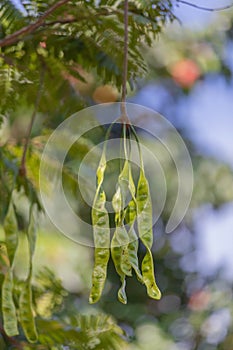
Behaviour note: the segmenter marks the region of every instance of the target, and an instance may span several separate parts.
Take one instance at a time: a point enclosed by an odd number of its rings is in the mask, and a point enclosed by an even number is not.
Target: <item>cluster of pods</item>
[[[120,171],[116,187],[116,191],[112,199],[112,206],[114,210],[115,224],[115,230],[112,239],[110,233],[109,214],[106,208],[106,195],[103,188],[103,184],[106,167],[106,142],[104,147],[96,174],[97,178],[97,186],[92,208],[92,220],[95,250],[95,259],[92,277],[92,285],[89,300],[91,304],[96,303],[101,297],[106,280],[108,263],[111,255],[116,271],[120,278],[121,284],[118,293],[118,299],[122,304],[127,304],[126,287],[126,276],[132,276],[132,270],[134,270],[139,281],[146,286],[147,294],[154,299],[161,299],[161,293],[155,281],[153,257],[151,251],[153,241],[152,204],[149,186],[145,173],[140,143],[136,132],[132,124],[122,123],[123,134],[122,136],[124,147],[124,163]],[[136,187],[133,178],[130,157],[130,146],[131,138],[127,135],[132,135],[137,143],[140,160],[140,172],[138,181]],[[146,253],[139,268],[138,254],[139,238],[146,249]],[[108,131],[107,136],[110,132],[111,126]],[[127,197],[131,199],[126,201]]]

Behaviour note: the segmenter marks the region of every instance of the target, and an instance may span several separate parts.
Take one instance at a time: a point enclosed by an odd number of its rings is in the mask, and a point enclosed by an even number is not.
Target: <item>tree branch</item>
[[[0,40],[0,47],[3,47],[17,43],[23,36],[33,33],[34,31],[44,24],[47,17],[60,7],[64,5],[70,1],[68,0],[61,0],[52,5],[41,17],[40,16],[36,22],[24,27],[12,34],[5,37],[4,39]]]
[[[180,3],[197,9],[206,11],[213,12],[221,11],[229,9],[233,7],[233,3],[222,7],[215,8],[211,8],[200,6],[196,4],[194,4],[185,0],[176,0],[178,4],[179,3]]]
[[[69,17],[71,18],[63,18],[48,22],[44,23],[44,26],[52,26],[58,24],[67,24],[77,22],[77,18],[73,17]],[[86,19],[88,19],[87,16]]]
[[[21,350],[23,350],[23,347],[21,343],[14,338],[12,337],[7,336],[7,334],[6,334],[2,324],[0,324],[0,332],[5,340],[9,343],[15,348]]]
[[[42,26],[47,26],[45,27],[52,26],[58,24],[66,24],[78,22],[84,20],[90,20],[90,16],[87,14],[88,15],[84,16],[75,17],[71,15],[67,17],[63,18],[59,18],[53,21],[45,22],[44,22]],[[112,10],[111,11],[104,9],[98,12],[98,16],[111,16],[114,14],[116,14],[116,11]]]

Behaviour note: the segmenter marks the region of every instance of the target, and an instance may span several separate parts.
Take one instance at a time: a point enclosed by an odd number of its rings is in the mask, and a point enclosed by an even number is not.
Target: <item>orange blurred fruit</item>
[[[112,103],[117,101],[118,97],[118,93],[117,89],[110,85],[105,85],[101,86],[98,86],[95,90],[92,96],[93,100],[97,103]]]
[[[174,81],[182,87],[187,88],[189,88],[193,86],[193,85],[200,76],[201,72],[199,67],[193,60],[189,59],[184,59],[180,61],[179,61],[172,66],[170,71]]]

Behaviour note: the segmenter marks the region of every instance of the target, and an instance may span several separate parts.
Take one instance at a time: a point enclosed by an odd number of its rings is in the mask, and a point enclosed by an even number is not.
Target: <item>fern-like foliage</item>
[[[27,19],[23,14],[20,9],[16,4],[16,3],[12,1],[2,0],[0,6],[0,16],[1,20],[0,33],[0,39],[2,39],[6,36],[19,29],[23,26],[27,24]]]
[[[37,322],[40,333],[39,340],[40,344],[46,346],[45,349],[49,349],[53,347],[55,349],[64,349],[64,347],[71,350],[90,350],[92,349],[99,350],[103,349],[110,350],[126,349],[127,343],[123,337],[123,332],[121,328],[117,326],[115,321],[109,316],[102,314],[97,315],[83,315],[71,320],[67,320],[65,324],[56,320],[50,321],[43,320],[41,319]]]
[[[1,2],[0,17],[1,22],[0,33],[0,94],[5,97],[1,102],[2,111],[14,106],[14,99],[19,99],[18,91],[22,95],[27,86],[25,93],[31,100],[35,92],[40,73],[43,68],[49,77],[50,82],[55,80],[58,87],[64,80],[64,76],[68,74],[82,80],[82,76],[75,67],[80,66],[88,71],[96,72],[103,82],[111,82],[120,88],[122,76],[124,35],[123,26],[123,2],[106,0],[98,2],[94,1],[69,1],[52,12],[43,20],[41,19],[53,5],[52,1],[44,0],[24,0],[19,3],[5,0]],[[150,1],[140,0],[129,2],[129,71],[128,76],[129,82],[146,72],[146,66],[140,50],[142,42],[151,45],[153,37],[159,34],[163,28],[166,21],[173,19],[171,0],[161,1],[156,0]],[[38,20],[42,22],[35,28],[31,28]],[[13,37],[14,41],[8,41]],[[48,85],[46,91],[50,91]]]
[[[42,348],[47,350],[52,349],[69,349],[88,350],[94,349],[99,350],[103,349],[108,350],[116,350],[126,348],[127,343],[125,339],[123,330],[118,326],[113,318],[104,314],[90,315],[80,315],[75,311],[72,305],[72,313],[61,311],[65,306],[64,302],[68,293],[62,286],[60,281],[51,270],[45,268],[37,274],[33,288],[34,292],[34,306],[39,316],[36,321],[39,334],[38,345],[33,345],[33,348],[40,349]]]

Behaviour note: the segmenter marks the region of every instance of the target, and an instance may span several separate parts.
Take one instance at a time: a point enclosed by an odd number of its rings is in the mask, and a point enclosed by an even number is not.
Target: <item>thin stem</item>
[[[107,146],[111,131],[112,131],[112,129],[117,122],[120,121],[120,118],[118,118],[114,120],[110,125],[107,130],[106,137],[105,135],[105,140],[103,149],[103,153],[107,152],[106,151]]]
[[[181,3],[186,5],[197,9],[206,11],[213,12],[221,11],[229,9],[233,7],[233,3],[231,4],[216,8],[211,8],[200,6],[196,4],[194,4],[185,0],[177,0],[177,3]]]
[[[127,145],[126,143],[127,139],[126,141],[126,126],[124,123],[123,128],[123,136],[124,150],[124,154],[127,161],[128,159]]]
[[[129,160],[129,164],[130,164],[131,150],[131,136],[130,129],[127,129],[128,133],[128,148]]]
[[[23,150],[22,158],[21,159],[21,163],[19,169],[19,174],[24,177],[26,176],[26,157],[29,145],[32,129],[35,121],[40,101],[42,95],[42,91],[44,80],[45,70],[46,69],[42,68],[38,90],[35,103],[34,108],[27,131],[26,138]]]
[[[140,165],[143,171],[144,171],[144,167],[143,162],[142,154],[140,146],[140,142],[135,129],[133,125],[131,123],[130,127],[130,131],[131,130],[134,137],[136,141],[138,149],[140,162]]]
[[[126,100],[127,90],[126,85],[127,85],[128,65],[128,0],[125,0],[124,9],[124,52],[123,67],[122,84],[122,88],[121,107],[121,119],[123,123],[129,124],[129,119],[127,115],[126,104]]]
[[[123,153],[122,155],[123,151],[122,153],[123,145],[122,147],[123,141],[123,137],[122,136],[124,135],[121,135],[120,140],[120,157],[119,161],[120,165],[120,173],[122,171],[123,167],[122,163],[123,165],[122,157],[123,159]]]

